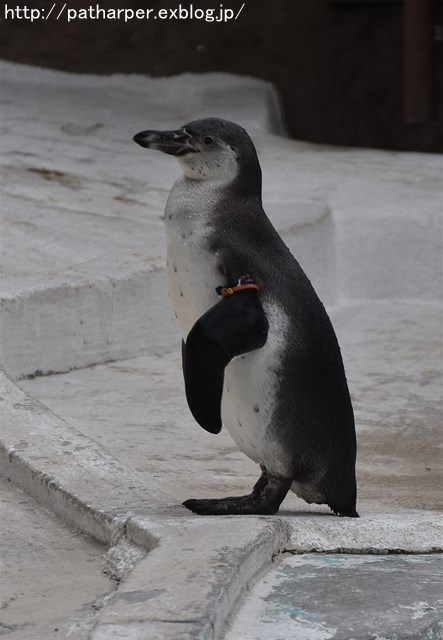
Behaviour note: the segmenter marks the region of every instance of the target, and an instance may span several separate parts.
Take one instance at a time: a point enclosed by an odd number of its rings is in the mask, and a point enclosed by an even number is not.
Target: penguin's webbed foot
[[[245,496],[217,499],[190,499],[185,501],[183,505],[190,510],[200,515],[245,515],[249,514],[264,515],[271,515],[277,513],[281,503],[288,492],[292,482],[291,479],[276,478],[267,474],[266,470],[263,470],[262,476],[256,484],[251,494]]]

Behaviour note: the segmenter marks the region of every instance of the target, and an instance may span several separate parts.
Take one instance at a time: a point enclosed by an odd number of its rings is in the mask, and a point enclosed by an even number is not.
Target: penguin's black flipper
[[[221,415],[221,405],[225,367],[236,356],[244,354],[262,347],[266,343],[268,331],[268,321],[256,292],[252,290],[244,290],[222,299],[197,320],[190,332],[183,348],[183,368],[187,401],[194,418],[206,430],[215,434],[220,432],[222,426]]]

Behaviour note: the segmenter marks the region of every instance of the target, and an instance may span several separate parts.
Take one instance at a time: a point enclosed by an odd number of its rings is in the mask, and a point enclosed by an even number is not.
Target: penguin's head
[[[132,140],[144,147],[155,149],[176,156],[182,167],[185,176],[191,179],[202,181],[212,181],[228,183],[240,177],[258,182],[261,188],[261,172],[254,144],[245,130],[236,123],[217,118],[206,118],[193,121],[176,130],[162,131],[155,131],[149,130],[138,133]]]

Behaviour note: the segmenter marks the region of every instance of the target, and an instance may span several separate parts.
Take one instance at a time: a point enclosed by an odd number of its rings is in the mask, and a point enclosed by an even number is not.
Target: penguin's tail
[[[353,465],[352,468],[345,468],[335,469],[335,472],[329,472],[325,478],[324,488],[327,504],[336,515],[344,517],[351,517],[356,518],[360,517],[356,510],[357,490],[355,475],[355,468]]]

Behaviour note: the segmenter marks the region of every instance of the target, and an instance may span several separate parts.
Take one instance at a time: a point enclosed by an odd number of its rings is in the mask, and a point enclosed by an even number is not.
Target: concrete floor
[[[8,482],[0,482],[0,519],[1,553],[0,608],[1,614],[0,635],[5,635],[12,640],[56,640],[62,637],[69,637],[82,639],[88,636],[96,611],[102,607],[105,597],[114,591],[117,583],[111,579],[105,559],[106,548],[84,534],[72,530],[20,489]]]

